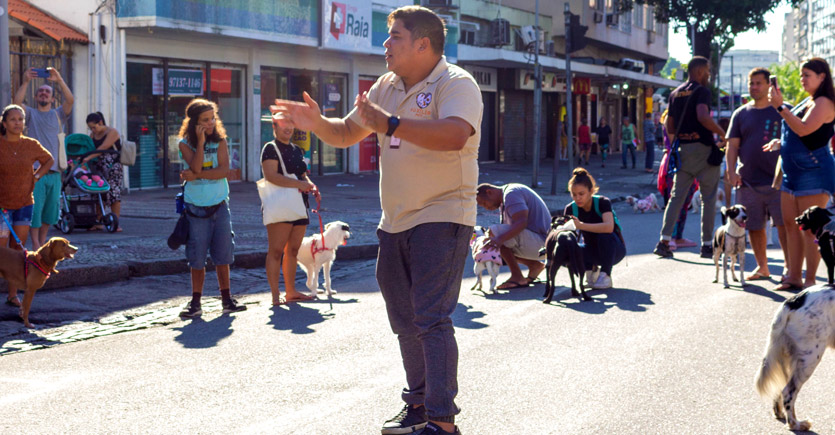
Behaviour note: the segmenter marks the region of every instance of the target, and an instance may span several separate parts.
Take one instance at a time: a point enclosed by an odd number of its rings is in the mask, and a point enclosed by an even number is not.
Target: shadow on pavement
[[[490,326],[481,322],[475,321],[475,319],[479,319],[485,317],[484,313],[480,311],[472,310],[472,306],[463,304],[459,302],[456,309],[451,317],[455,327],[467,329],[481,329]]]
[[[272,313],[268,324],[273,325],[274,329],[281,330],[286,330],[296,334],[309,334],[316,331],[309,326],[320,323],[333,317],[336,314],[332,312],[323,312],[316,308],[312,308],[296,303],[292,303],[288,305],[271,307]]]
[[[564,299],[552,302],[553,305],[571,309],[589,314],[602,314],[614,306],[625,311],[643,312],[647,310],[647,306],[654,305],[650,294],[639,290],[614,288],[605,290],[587,290],[587,294],[593,298],[593,301],[580,301],[575,297],[570,296],[570,292],[563,293],[569,296]],[[605,298],[601,298],[600,295],[605,295]]]
[[[481,294],[486,299],[491,299],[513,301],[521,301],[535,299],[541,299],[545,291],[545,283],[537,283],[527,287],[523,287],[507,290],[498,290],[497,294],[483,293],[474,291],[473,294]]]
[[[767,289],[759,285],[753,285],[746,282],[746,286],[742,288],[738,288],[738,290],[748,293],[772,299],[774,301],[780,303],[786,300],[786,298],[780,294],[773,291]],[[772,283],[775,288],[779,283]]]
[[[230,336],[234,330],[231,327],[234,317],[230,315],[222,315],[214,319],[206,321],[199,317],[193,319],[181,327],[173,328],[173,329],[181,332],[180,336],[175,337],[175,341],[179,342],[183,347],[191,349],[197,349],[210,348],[216,346],[221,340]]]

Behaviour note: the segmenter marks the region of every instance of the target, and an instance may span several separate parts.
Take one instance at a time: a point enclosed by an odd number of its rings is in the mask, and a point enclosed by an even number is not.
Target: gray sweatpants
[[[718,183],[720,178],[720,166],[714,166],[706,163],[712,148],[701,143],[681,143],[680,152],[681,166],[675,175],[670,199],[665,209],[661,234],[662,239],[666,240],[670,239],[681,210],[687,197],[688,191],[695,179],[699,181],[702,201],[701,220],[701,239],[703,244],[712,240],[716,214],[716,199]]]
[[[457,305],[465,263],[468,253],[468,243],[473,231],[473,227],[450,223],[427,223],[399,233],[388,233],[378,229],[379,247],[376,276],[384,299],[391,328],[398,337],[407,383],[401,398],[408,404],[424,404],[431,420],[454,422],[454,416],[460,412],[454,401],[458,391],[457,378],[458,352],[451,316]]]

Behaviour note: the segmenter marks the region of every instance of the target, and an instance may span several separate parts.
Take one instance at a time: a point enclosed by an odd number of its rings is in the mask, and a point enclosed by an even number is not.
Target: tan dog
[[[58,262],[68,258],[72,258],[79,248],[70,244],[69,240],[58,237],[54,237],[35,252],[25,253],[5,247],[0,247],[0,277],[4,278],[11,286],[25,291],[20,314],[27,329],[35,327],[29,322],[28,317],[34,295],[45,283],[51,273],[59,273],[55,268]]]

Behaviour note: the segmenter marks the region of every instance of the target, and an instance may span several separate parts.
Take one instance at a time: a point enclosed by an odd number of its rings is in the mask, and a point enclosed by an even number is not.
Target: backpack
[[[610,211],[613,215],[614,221],[614,232],[620,239],[625,247],[625,241],[622,234],[622,229],[616,214],[614,210]],[[599,207],[599,201],[601,197],[600,195],[592,195],[593,203],[593,207],[596,214],[602,218],[602,214]],[[571,202],[572,211],[572,215],[577,216],[579,215],[579,208],[575,202]]]

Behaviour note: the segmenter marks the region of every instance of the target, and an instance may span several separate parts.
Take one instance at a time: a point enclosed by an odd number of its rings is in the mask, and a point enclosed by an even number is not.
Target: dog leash
[[[321,248],[316,248],[315,238],[311,244],[311,254],[314,259],[316,254],[329,250],[325,245],[324,237],[323,224],[323,220],[321,216],[320,210],[321,206],[321,194],[314,196],[316,200],[316,209],[311,209],[311,213],[316,214],[319,220],[321,243]],[[318,191],[318,188],[315,188],[315,191]]]
[[[19,238],[15,232],[6,215],[7,209],[0,209],[0,216],[2,216],[6,226],[8,227],[10,232],[17,243],[23,251],[25,260],[24,265],[24,279],[28,277],[28,268],[29,264],[33,265],[48,278],[50,277],[50,273],[44,270],[44,268],[36,262],[28,258],[28,252]]]

